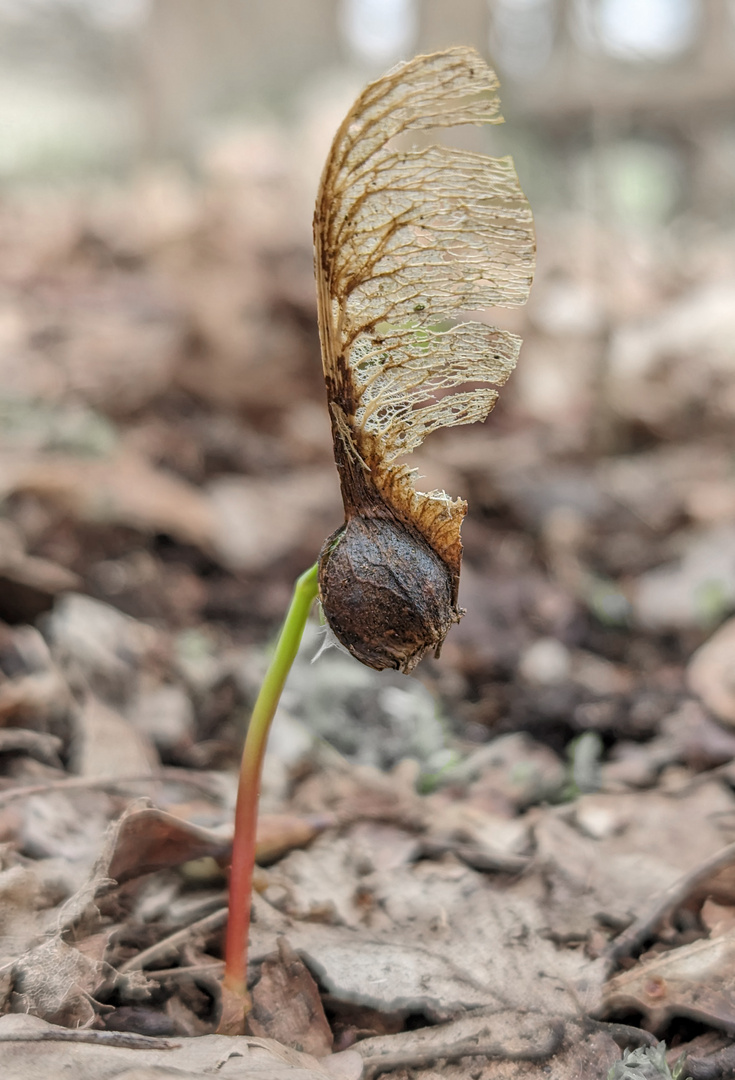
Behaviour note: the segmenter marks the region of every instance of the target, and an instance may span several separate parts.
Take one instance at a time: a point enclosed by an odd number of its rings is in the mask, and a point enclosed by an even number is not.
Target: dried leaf
[[[548,925],[557,936],[585,936],[600,924],[601,915],[608,925],[624,925],[649,904],[651,896],[666,888],[723,846],[723,829],[717,823],[733,812],[733,796],[714,780],[672,797],[656,791],[627,794],[624,800],[615,795],[594,794],[580,797],[569,810],[543,816],[534,826],[537,865],[543,867],[546,884],[544,912]]]
[[[284,938],[280,938],[278,955],[266,958],[261,967],[260,978],[252,992],[252,1009],[247,1018],[248,1027],[251,1034],[263,1037],[272,1037],[293,1048],[321,1057],[331,1052],[333,1039],[324,1011],[317,984],[303,963]]]
[[[40,455],[30,460],[14,479],[13,490],[34,495],[82,522],[127,526],[146,534],[167,533],[180,542],[196,545],[207,551],[212,551],[214,532],[213,511],[204,495],[185,481],[152,466],[143,458],[133,453],[123,452],[109,459],[87,460],[59,454]]]
[[[467,505],[441,491],[416,492],[411,471],[396,461],[437,428],[484,420],[514,365],[520,345],[518,337],[478,322],[461,321],[464,313],[494,305],[518,306],[527,299],[533,268],[534,238],[531,214],[509,158],[495,159],[434,145],[403,149],[396,140],[427,129],[501,122],[496,76],[472,49],[458,48],[413,59],[364,89],[335,136],[321,180],[314,225],[318,304],[323,360],[346,524],[325,543],[320,563],[320,595],[330,626],[351,652],[371,667],[411,670],[429,648],[439,648],[451,624],[460,617],[457,594],[461,555],[460,527]],[[457,390],[471,383],[485,384],[482,389]]]
[[[124,1033],[92,1031],[68,1031],[31,1016],[7,1015],[0,1018],[0,1052],[2,1056],[3,1080],[37,1080],[40,1076],[66,1075],[93,1080],[111,1080],[126,1077],[130,1080],[148,1080],[171,1077],[199,1080],[214,1075],[225,1080],[234,1080],[249,1075],[265,1080],[322,1080],[342,1076],[347,1080],[356,1080],[347,1061],[344,1071],[327,1071],[315,1058],[284,1047],[272,1040],[243,1036],[235,1038],[217,1035],[172,1040],[150,1039]]]
[[[55,767],[60,767],[59,753],[63,742],[58,736],[20,728],[6,728],[0,730],[0,754],[17,753],[26,754],[45,764]]]
[[[219,855],[227,850],[229,840],[210,830],[199,827],[152,807],[141,808],[139,804],[129,809],[109,827],[97,859],[86,880],[58,913],[58,927],[63,930],[74,927],[78,939],[92,927],[96,932],[100,916],[95,902],[115,885],[133,880],[156,870],[180,865],[189,860],[207,855]]]
[[[229,856],[231,845],[231,828],[209,829],[153,807],[130,809],[114,826],[111,834],[114,838],[106,856],[105,875],[121,883],[157,870],[178,866],[190,861],[207,857],[223,860]],[[327,818],[301,818],[294,815],[264,815],[258,826],[256,856],[259,861],[271,861],[288,850],[308,843],[332,821]]]
[[[735,646],[735,619],[730,619],[720,626],[710,639],[695,652],[689,663],[687,671],[687,680],[690,687],[719,719],[731,726],[735,726],[735,682],[733,678],[733,650]]]
[[[650,631],[711,627],[735,604],[735,571],[732,558],[735,529],[730,523],[701,533],[685,534],[679,538],[684,550],[679,560],[649,569],[638,579],[633,600],[634,613],[643,627]]]
[[[46,630],[54,660],[77,681],[81,680],[97,695],[107,701],[124,702],[138,689],[141,668],[161,646],[161,636],[155,629],[124,614],[115,608],[85,595],[69,593],[58,602],[47,620]]]
[[[221,477],[211,482],[207,488],[215,523],[214,539],[218,558],[229,569],[259,572],[299,546],[307,548],[310,540],[313,548],[323,535],[327,513],[331,514],[339,504],[332,471],[320,467],[296,471],[292,477],[282,477],[276,485],[271,477],[264,480],[251,477]]]
[[[51,607],[55,596],[63,591],[79,588],[81,582],[78,576],[62,566],[48,560],[31,556],[26,553],[19,533],[8,521],[0,521],[0,617],[10,622],[31,622]]]
[[[81,776],[114,778],[122,776],[150,775],[160,764],[153,744],[146,734],[135,727],[122,716],[98,699],[90,695],[77,716],[75,737],[72,746],[71,764],[75,772]],[[109,752],[114,746],[114,753]]]
[[[275,861],[290,850],[307,846],[324,829],[332,827],[336,824],[336,816],[327,814],[323,815],[300,816],[293,814],[261,814],[258,819],[257,828],[256,859],[261,866]]]
[[[15,726],[45,730],[49,727],[66,731],[66,717],[72,705],[72,698],[66,681],[52,657],[46,642],[37,629],[28,625],[6,629],[2,642],[4,679],[0,680],[0,725]]]
[[[107,872],[109,877],[120,883],[150,872],[168,867],[179,866],[188,861],[206,856],[221,857],[228,851],[231,841],[230,837],[213,830],[198,826],[160,810],[152,807],[134,810],[124,815],[116,832],[114,849],[111,855]]]
[[[604,1009],[607,1015],[635,1010],[645,1014],[648,1027],[662,1027],[672,1016],[684,1016],[730,1031],[735,1023],[735,981],[732,974],[735,957],[735,933],[731,931],[711,940],[700,940],[658,956],[614,977],[606,986]]]
[[[33,1014],[54,1023],[72,1027],[86,1026],[94,1020],[95,1012],[91,999],[101,983],[114,981],[114,972],[107,964],[90,959],[58,937],[54,937],[20,957],[13,967],[14,989],[13,1011]]]
[[[538,904],[528,898],[522,886],[503,892],[490,891],[481,875],[461,867],[443,867],[429,864],[430,873],[419,875],[412,869],[361,882],[373,897],[373,909],[385,913],[393,924],[379,929],[296,923],[288,932],[289,940],[316,976],[321,986],[337,1000],[377,1009],[384,1013],[419,1014],[440,1022],[467,1010],[490,1006],[554,1016],[572,1015],[582,1001],[585,1006],[597,1003],[602,973],[601,963],[587,959],[576,950],[557,948],[549,940],[548,927]]]
[[[20,857],[3,858],[5,865],[0,872],[0,964],[4,969],[22,953],[37,943],[43,934],[50,929],[54,921],[54,906],[66,897],[67,893],[59,874],[43,862],[26,866],[14,861]]]
[[[80,883],[86,871],[96,860],[101,841],[108,827],[110,817],[115,811],[106,793],[91,790],[78,792],[72,797],[62,791],[37,792],[21,801],[17,809],[18,821],[16,842],[25,855],[38,859],[58,858],[73,874],[73,881]]]

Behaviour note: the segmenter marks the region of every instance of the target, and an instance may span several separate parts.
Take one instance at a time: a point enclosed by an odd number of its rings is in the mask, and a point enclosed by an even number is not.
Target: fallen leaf
[[[213,512],[207,499],[198,489],[172,474],[156,468],[130,451],[107,460],[86,460],[58,455],[41,455],[19,471],[13,483],[13,491],[33,495],[52,504],[79,521],[99,524],[124,525],[149,535],[162,533],[170,535],[180,542],[197,546],[206,551],[211,551],[215,533]]]
[[[723,834],[717,823],[718,815],[729,816],[735,804],[731,794],[715,780],[675,797],[655,791],[619,795],[595,794],[583,796],[569,807],[542,815],[534,824],[537,865],[542,866],[546,887],[544,908],[549,927],[562,938],[572,934],[578,941],[604,922],[617,928],[627,924],[648,904],[651,894],[666,888],[705,858],[723,848]],[[697,830],[691,830],[691,821],[697,820]]]
[[[61,764],[59,753],[62,747],[62,740],[57,736],[25,729],[7,727],[0,730],[0,754],[26,754],[47,765],[60,768]]]
[[[92,790],[77,792],[71,797],[62,790],[37,793],[22,800],[17,811],[19,819],[16,842],[23,853],[36,859],[46,860],[52,858],[63,860],[77,880],[80,871],[84,874],[95,862],[111,817],[115,812],[110,799],[105,793]]]
[[[82,678],[86,686],[104,700],[119,703],[125,702],[135,693],[140,681],[140,668],[161,650],[161,636],[153,627],[127,616],[112,606],[87,596],[70,593],[60,600],[46,620],[45,630],[54,660],[72,680]]]
[[[669,761],[679,761],[699,772],[731,762],[735,756],[735,732],[719,723],[695,700],[684,700],[677,710],[665,718],[661,724],[661,735],[646,745],[655,752],[659,751],[661,758],[666,747],[670,748]],[[732,701],[735,706],[735,693]]]
[[[470,800],[489,809],[518,810],[558,795],[566,780],[565,766],[554,752],[524,732],[515,732],[492,740],[472,753],[460,763],[443,771],[439,779],[442,784],[467,786]]]
[[[729,1031],[735,1026],[735,931],[730,931],[715,938],[698,941],[675,949],[638,964],[630,970],[617,975],[606,984],[604,995],[603,1014],[608,1017],[635,1010],[644,1014],[649,1030],[661,1030],[672,1017],[682,1016]]]
[[[90,694],[77,713],[71,747],[70,762],[72,771],[80,776],[93,778],[150,775],[161,765],[158,755],[150,739],[121,715]]]
[[[717,527],[706,532],[686,536],[682,540],[683,551],[679,562],[664,564],[641,575],[636,584],[633,604],[636,616],[642,626],[650,630],[661,630],[713,626],[735,603],[735,569],[732,558],[735,531],[731,525]]]
[[[174,684],[156,684],[141,689],[135,700],[131,702],[128,713],[131,724],[153,742],[157,750],[166,754],[171,761],[171,754],[179,754],[190,748],[196,737],[196,728],[194,708],[191,699],[182,687]]]
[[[55,906],[65,900],[71,890],[69,880],[64,881],[57,865],[51,866],[43,862],[24,865],[17,856],[13,857],[6,856],[2,859],[3,867],[0,871],[0,967],[7,967],[42,938],[43,934],[53,927],[56,919]]]
[[[113,846],[107,867],[107,875],[120,884],[138,876],[168,867],[179,866],[186,862],[206,856],[223,857],[228,853],[231,845],[231,830],[226,834],[197,826],[153,807],[141,809],[133,809],[122,817],[116,829]]]
[[[334,815],[326,814],[309,816],[290,814],[260,814],[257,823],[256,860],[259,865],[266,865],[277,860],[291,850],[308,846],[324,829],[334,827],[337,823]]]
[[[53,659],[46,642],[35,627],[21,626],[5,629],[3,647],[3,666],[10,670],[0,682],[0,724],[44,730],[67,729],[66,721],[73,705],[73,699],[63,674]]]
[[[567,1015],[577,1009],[579,999],[595,1002],[602,969],[575,949],[558,948],[550,942],[540,910],[521,885],[499,893],[489,887],[486,878],[463,866],[425,864],[421,877],[411,867],[364,882],[362,887],[372,891],[376,908],[385,910],[393,925],[379,930],[298,923],[288,932],[289,939],[326,990],[337,999],[378,1009],[385,1013],[420,1014],[435,1021],[446,1020],[462,1010],[487,1006],[537,1010],[546,1015]]]
[[[28,1015],[7,1015],[0,1018],[0,1044],[2,1048],[3,1080],[36,1080],[40,1077],[68,1074],[83,1080],[131,1080],[190,1077],[201,1080],[215,1074],[223,1080],[240,1080],[249,1073],[261,1080],[335,1080],[335,1072],[327,1071],[315,1058],[281,1046],[273,1040],[244,1036],[206,1036],[171,1040],[151,1039],[125,1033],[90,1031],[69,1031]]]
[[[440,792],[428,799],[433,811],[427,833],[422,839],[421,850],[438,855],[449,850],[467,864],[478,869],[494,870],[517,873],[526,868],[529,862],[531,846],[530,823],[522,818],[493,814],[474,804],[472,793],[465,801],[448,798],[446,792]]]
[[[365,917],[356,891],[362,865],[359,852],[348,837],[327,836],[313,844],[308,850],[293,851],[280,861],[271,876],[272,880],[285,886],[287,898],[280,906],[293,918],[337,923],[347,926],[359,926]]]
[[[707,895],[700,911],[700,918],[704,927],[713,938],[728,932],[735,931],[735,908],[731,905],[725,906],[716,902]]]
[[[724,623],[692,656],[687,669],[687,680],[690,688],[718,718],[731,726],[735,726],[735,665],[732,660],[735,653],[735,617]]]
[[[274,1038],[287,1046],[321,1057],[331,1052],[333,1039],[324,1011],[317,984],[308,970],[284,937],[279,939],[277,956],[267,957],[260,967],[260,978],[251,991],[252,1005],[247,1017],[249,1033],[257,1036]]]
[[[80,588],[81,581],[77,574],[49,560],[30,556],[25,552],[20,534],[8,521],[0,521],[0,615],[5,621],[13,623],[23,622],[30,623],[52,606],[55,596],[62,592]]]
[[[286,554],[298,550],[317,550],[324,531],[340,512],[341,505],[334,469],[312,468],[297,471],[276,481],[234,476],[215,480],[208,486],[207,493],[211,503],[214,522],[214,543],[220,559],[230,570],[254,572],[261,570]]]
[[[56,936],[18,957],[13,967],[13,988],[12,1011],[30,1014],[67,1027],[86,1027],[94,1020],[96,1013],[92,1003],[93,996],[104,982],[113,983],[115,972],[105,963],[92,960]]]

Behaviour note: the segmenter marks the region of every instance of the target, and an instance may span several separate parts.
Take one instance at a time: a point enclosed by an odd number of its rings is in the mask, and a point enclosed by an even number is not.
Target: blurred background
[[[653,225],[688,211],[711,219],[732,211],[735,162],[733,41],[735,18],[730,0],[459,0],[451,4],[438,0],[217,0],[204,5],[194,0],[1,0],[0,49],[3,70],[1,175],[5,181],[70,179],[92,175],[123,176],[145,161],[174,160],[196,170],[205,151],[235,129],[277,126],[300,150],[337,116],[362,83],[402,58],[459,43],[472,44],[491,59],[502,77],[508,127],[502,137],[516,154],[532,199],[539,209],[602,209],[611,220]]]
[[[522,726],[559,750],[583,730],[646,738],[685,694],[688,657],[735,611],[735,228],[735,2],[719,0],[0,0],[0,492],[3,502],[0,615],[8,625],[33,623],[71,588],[166,629],[181,664],[239,642],[262,646],[281,618],[293,581],[341,519],[320,371],[311,253],[311,214],[320,171],[335,128],[363,84],[405,57],[455,44],[472,44],[499,70],[506,125],[476,134],[476,149],[512,155],[537,218],[539,260],[532,300],[524,311],[496,313],[499,322],[525,337],[519,367],[486,425],[435,434],[417,457],[422,483],[470,498],[464,578],[469,614],[450,635],[441,663],[421,667],[463,736],[475,741]],[[205,729],[216,732],[234,698],[213,676]],[[724,707],[735,717],[732,687]]]

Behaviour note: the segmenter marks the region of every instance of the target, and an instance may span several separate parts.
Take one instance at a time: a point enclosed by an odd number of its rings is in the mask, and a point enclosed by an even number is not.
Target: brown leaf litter
[[[339,518],[319,368],[309,253],[276,186],[257,185],[247,153],[234,182],[209,173],[199,191],[181,177],[142,177],[133,188],[39,202],[9,194],[0,209],[1,414],[0,711],[0,1073],[22,1080],[66,1069],[79,1078],[177,1076],[412,1076],[424,1080],[604,1077],[623,1049],[665,1038],[695,1078],[732,1073],[733,788],[731,652],[733,499],[731,321],[722,292],[735,273],[731,236],[716,240],[719,281],[705,265],[672,276],[671,244],[638,257],[623,240],[575,221],[545,225],[537,290],[527,315],[507,324],[526,338],[524,362],[489,431],[437,432],[421,450],[418,463],[429,485],[462,492],[474,509],[464,527],[466,619],[449,635],[440,664],[422,664],[422,687],[365,672],[331,649],[310,665],[318,646],[309,638],[283,700],[265,776],[250,977],[261,1032],[313,1055],[259,1038],[219,1038],[225,886],[237,754],[269,641],[294,581]],[[588,363],[604,301],[612,332],[609,383],[617,410],[609,456],[590,451],[599,411]],[[591,235],[619,277],[603,296],[586,259]]]
[[[503,736],[446,771],[431,795],[416,794],[416,768],[405,762],[389,774],[306,749],[292,780],[289,818],[263,817],[260,857],[271,866],[259,877],[253,925],[254,1030],[324,1057],[338,1033],[337,1049],[356,1048],[368,1077],[384,1069],[425,1069],[440,1059],[448,1075],[465,1060],[484,1061],[482,1076],[522,1076],[534,1061],[553,1059],[552,1075],[564,1076],[581,1061],[616,1059],[615,1018],[638,1010],[656,1031],[683,1017],[727,1031],[735,999],[728,975],[730,872],[735,858],[726,844],[735,809],[735,796],[717,771],[671,779],[669,789],[586,794],[557,807],[543,802],[565,779],[560,763],[528,737]],[[221,866],[226,866],[231,826],[226,785],[182,769],[161,768],[152,740],[143,759],[129,753],[144,738],[128,719],[145,667],[171,679],[170,661],[154,632],[90,600],[69,598],[68,616],[60,604],[48,626],[50,651],[36,653],[61,681],[72,680],[62,709],[21,711],[27,722],[52,723],[51,731],[6,727],[5,750],[50,771],[50,784],[7,789],[5,866],[0,875],[4,904],[5,1010],[92,1033],[132,1030],[151,1037],[200,1037],[219,1024],[222,933],[226,917]],[[660,953],[605,981],[620,958],[658,937]],[[672,720],[666,760],[670,769],[689,753]],[[144,782],[159,805],[137,805],[127,792]],[[635,939],[615,936],[649,912]],[[73,762],[77,778],[64,777],[61,756]],[[650,897],[659,891],[667,899],[652,910]],[[101,752],[84,749],[95,738]],[[114,821],[100,852],[103,830]]]

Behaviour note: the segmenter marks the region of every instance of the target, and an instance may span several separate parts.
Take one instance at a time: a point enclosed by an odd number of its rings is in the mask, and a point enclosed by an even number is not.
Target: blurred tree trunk
[[[338,27],[339,0],[196,0],[150,0],[149,14],[141,42],[141,106],[144,149],[152,155],[189,149],[204,116],[219,112],[242,112],[262,104],[283,106],[294,92],[314,72],[325,70],[341,62],[342,49]]]
[[[424,53],[445,48],[452,44],[473,45],[482,53],[486,55],[488,50],[490,21],[488,0],[418,0],[418,29],[417,52]]]

